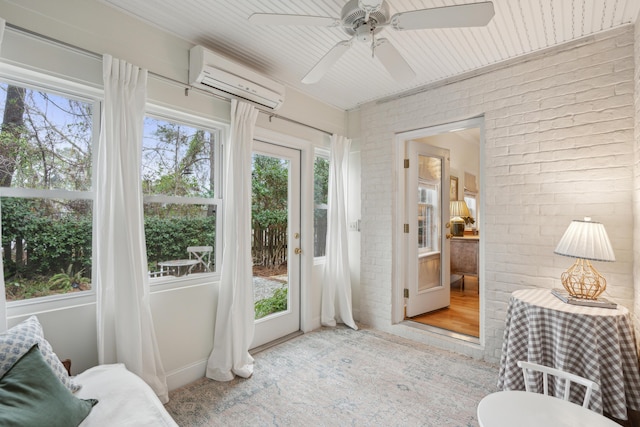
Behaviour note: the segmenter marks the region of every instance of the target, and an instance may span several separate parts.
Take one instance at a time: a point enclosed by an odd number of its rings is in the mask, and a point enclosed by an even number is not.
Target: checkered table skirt
[[[517,367],[517,361],[522,360],[557,368],[592,380],[600,384],[600,390],[591,395],[590,408],[599,413],[604,411],[618,419],[627,419],[627,407],[636,410],[640,410],[640,377],[633,330],[629,311],[620,305],[615,309],[595,308],[566,304],[551,294],[549,289],[527,289],[513,292],[508,309],[502,351],[498,385],[501,390],[525,390],[522,369]],[[571,401],[581,404],[584,393],[581,386],[572,386]],[[550,381],[550,393],[559,396],[562,389],[561,384]],[[542,379],[537,377],[536,386],[542,391]]]

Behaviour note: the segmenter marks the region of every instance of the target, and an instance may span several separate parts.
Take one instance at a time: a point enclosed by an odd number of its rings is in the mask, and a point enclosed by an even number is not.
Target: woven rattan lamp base
[[[574,264],[565,272],[561,276],[562,283],[564,287],[570,295],[577,298],[590,299],[595,300],[606,290],[606,280],[591,264],[588,260],[578,258]]]

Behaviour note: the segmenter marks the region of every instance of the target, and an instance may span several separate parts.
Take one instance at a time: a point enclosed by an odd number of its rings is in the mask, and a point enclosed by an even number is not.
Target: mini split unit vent
[[[201,46],[195,46],[190,51],[189,83],[193,86],[228,98],[232,97],[242,99],[273,110],[277,109],[283,104],[285,91],[284,86],[268,78],[229,60]]]

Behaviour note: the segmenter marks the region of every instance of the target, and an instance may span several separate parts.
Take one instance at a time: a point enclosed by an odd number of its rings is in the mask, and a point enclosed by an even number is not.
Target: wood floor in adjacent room
[[[454,283],[451,288],[451,299],[449,307],[438,310],[410,318],[413,321],[470,336],[479,338],[479,303],[478,282],[477,278],[466,276],[465,280],[464,292]]]

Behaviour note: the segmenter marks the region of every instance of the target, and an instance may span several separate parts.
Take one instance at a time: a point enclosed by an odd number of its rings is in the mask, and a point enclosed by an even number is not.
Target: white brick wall
[[[631,25],[596,36],[571,48],[561,47],[479,75],[404,98],[379,104],[370,104],[361,108],[362,202],[362,227],[360,300],[356,301],[362,322],[491,361],[499,360],[507,304],[512,291],[527,287],[560,287],[560,275],[573,261],[569,258],[554,255],[553,250],[571,220],[587,216],[604,223],[617,256],[616,263],[597,263],[598,268],[608,280],[607,296],[628,307],[633,308],[633,188],[640,192],[640,177],[634,181],[634,156],[640,149],[634,147],[634,126],[640,116],[639,90],[634,88],[634,37],[637,58],[639,37]],[[485,250],[482,298],[485,302],[483,336],[484,349],[440,339],[424,332],[391,325],[392,283],[392,239],[395,179],[394,133],[458,121],[480,115],[485,116],[484,167],[483,198],[485,202],[481,238]]]
[[[634,36],[635,42],[634,48],[635,66],[635,77],[634,75],[635,89],[634,101],[635,109],[635,129],[634,160],[634,236],[633,256],[634,262],[633,274],[634,280],[634,324],[636,332],[637,344],[640,343],[640,243],[640,23],[636,23]]]

